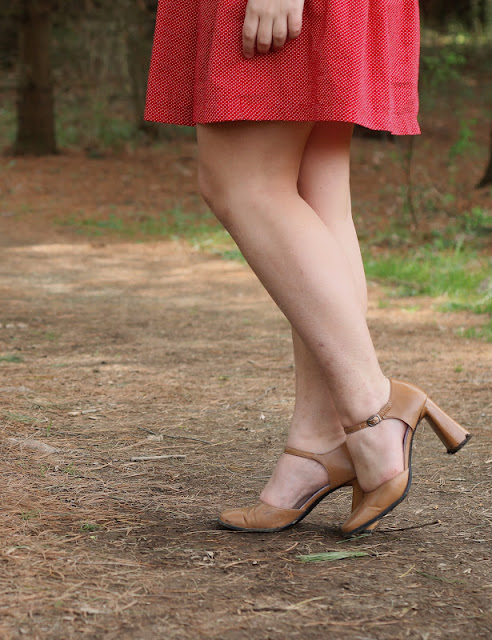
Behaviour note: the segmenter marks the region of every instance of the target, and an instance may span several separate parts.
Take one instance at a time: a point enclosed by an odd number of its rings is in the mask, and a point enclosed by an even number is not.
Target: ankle
[[[330,479],[327,470],[317,461],[300,457],[294,455],[282,454],[269,480],[260,495],[260,500],[265,503],[280,508],[298,508],[319,489],[329,484]]]
[[[398,419],[385,419],[373,428],[363,429],[347,436],[347,446],[352,458],[360,485],[363,491],[368,492],[372,491],[404,470],[404,449],[403,445],[407,426],[404,422]]]
[[[335,449],[343,444],[346,440],[346,436],[341,426],[336,432],[327,434],[316,432],[308,432],[295,429],[289,433],[286,446],[293,448],[318,454],[326,453]]]
[[[391,386],[388,378],[382,377],[378,384],[362,390],[353,399],[351,403],[347,408],[345,412],[340,412],[341,423],[345,428],[353,426],[367,419],[380,411],[389,400]]]

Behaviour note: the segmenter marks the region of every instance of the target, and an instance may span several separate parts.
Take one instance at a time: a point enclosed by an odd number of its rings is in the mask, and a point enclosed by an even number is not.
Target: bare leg
[[[309,204],[330,231],[340,250],[345,256],[350,269],[360,308],[365,316],[367,310],[367,289],[365,275],[358,241],[353,223],[351,212],[350,181],[350,147],[353,125],[349,123],[321,122],[314,126],[303,153],[298,180],[299,195]],[[312,424],[313,412],[317,413],[318,431],[325,432],[327,419],[341,426],[338,414],[334,415],[335,406],[327,387],[325,375],[317,360],[293,329],[294,352],[296,363],[296,405],[292,422],[291,437],[300,433],[303,441],[309,440],[316,424]]]
[[[315,356],[324,374],[342,424],[350,426],[378,411],[387,400],[389,393],[389,383],[380,370],[358,297],[350,263],[330,230],[298,193],[297,182],[305,146],[313,129],[312,123],[251,122],[199,125],[200,179],[204,196],[219,219],[231,233],[254,271],[293,325],[306,346]],[[371,431],[377,438],[366,438],[361,452],[354,446],[356,468],[364,489],[371,490],[402,469],[401,437],[396,449],[392,444],[396,431],[382,430],[381,425]],[[361,438],[359,433],[350,437],[356,442]],[[368,472],[360,475],[359,468]],[[398,456],[390,455],[397,450]]]
[[[298,182],[299,194],[312,208],[332,233],[341,251],[345,253],[350,266],[361,309],[366,313],[367,307],[367,286],[359,246],[352,219],[349,182],[350,166],[350,146],[353,124],[322,122],[313,127],[302,157]],[[317,360],[293,329],[293,342],[296,378],[296,401],[287,443],[291,447],[322,453],[333,449],[345,441],[345,437],[339,416],[328,388],[325,375]],[[301,502],[329,480],[325,471],[318,463],[284,453],[279,459],[271,477],[260,496],[263,501],[278,506],[288,507]]]

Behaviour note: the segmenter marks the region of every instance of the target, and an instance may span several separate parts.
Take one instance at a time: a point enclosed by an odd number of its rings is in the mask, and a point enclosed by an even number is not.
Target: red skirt
[[[242,28],[247,0],[159,0],[159,4],[149,76],[145,119],[183,125],[237,120],[336,121],[353,122],[372,129],[386,130],[396,134],[417,134],[419,44],[419,19],[418,0],[305,0],[303,33],[280,50],[246,60],[242,54]]]

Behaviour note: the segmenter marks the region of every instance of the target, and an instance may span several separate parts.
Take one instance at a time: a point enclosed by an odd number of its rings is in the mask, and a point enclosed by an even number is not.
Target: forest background
[[[282,449],[293,405],[294,373],[289,326],[245,265],[229,235],[221,229],[197,193],[196,143],[193,129],[145,123],[142,116],[157,1],[153,0],[0,0],[0,478],[2,493],[0,562],[0,638],[7,640],[61,640],[248,639],[303,638],[478,640],[491,638],[490,601],[490,406],[492,311],[491,244],[492,0],[422,0],[421,136],[399,138],[358,128],[353,143],[353,208],[369,283],[368,322],[383,369],[393,377],[415,381],[474,435],[458,456],[447,456],[431,430],[419,427],[415,440],[414,483],[409,498],[383,521],[375,534],[344,541],[338,530],[350,507],[350,496],[336,493],[297,527],[279,534],[252,536],[220,530],[214,522],[220,509],[254,502]]]
[[[492,0],[420,0],[423,23],[421,67],[421,113],[422,139],[390,139],[390,159],[400,170],[399,185],[394,187],[395,213],[390,217],[381,216],[381,205],[372,216],[373,225],[359,231],[372,237],[371,255],[365,256],[368,276],[400,283],[399,292],[448,296],[447,307],[490,313],[490,281],[485,277],[489,265],[485,259],[490,238],[490,186],[492,182],[491,76]],[[185,140],[194,143],[194,129],[144,122],[143,113],[148,69],[157,4],[157,0],[122,0],[116,4],[102,0],[12,0],[0,6],[0,142],[5,153],[16,155],[34,154],[39,156],[79,151],[90,160],[158,147],[176,150]],[[146,211],[146,224],[111,213],[110,219],[84,221],[84,233],[168,234],[207,235],[203,227],[215,227],[203,208],[184,210],[180,202],[158,217]],[[386,251],[401,243],[406,252],[416,250],[422,260],[402,263],[398,253]],[[437,136],[441,161],[433,168],[428,165],[436,150]],[[490,324],[478,330],[478,334],[490,339]],[[388,135],[382,134],[380,148],[388,150]],[[239,257],[230,244],[226,250],[227,257]],[[76,225],[73,212],[66,212],[64,218]],[[358,135],[371,135],[359,129]]]
[[[467,309],[479,313],[490,313],[491,285],[486,275],[490,265],[486,259],[490,237],[490,192],[492,181],[492,79],[492,0],[421,0],[422,21],[421,92],[421,113],[422,139],[408,138],[395,139],[381,133],[381,149],[390,149],[390,158],[401,171],[399,186],[395,187],[396,210],[392,216],[381,216],[381,206],[375,208],[371,225],[359,232],[372,236],[372,248],[365,258],[368,276],[399,283],[399,292],[443,296],[448,309]],[[0,6],[0,142],[6,154],[43,156],[77,150],[91,160],[157,147],[176,150],[185,140],[194,145],[194,129],[144,122],[143,113],[148,69],[157,4],[157,0],[123,0],[117,4],[101,0],[13,0]],[[218,233],[203,207],[184,210],[180,201],[163,214],[144,213],[144,224],[112,213],[109,219],[83,219],[85,233],[110,233],[168,235],[178,232],[198,241],[197,236]],[[403,260],[399,245],[419,255],[420,260]],[[429,164],[438,138],[440,163],[432,169]],[[490,339],[490,323],[477,330],[477,335]],[[73,211],[64,213],[65,222],[77,226]],[[222,253],[228,257],[240,257],[230,244]],[[359,129],[357,135],[375,135]],[[220,244],[228,241],[219,233]]]

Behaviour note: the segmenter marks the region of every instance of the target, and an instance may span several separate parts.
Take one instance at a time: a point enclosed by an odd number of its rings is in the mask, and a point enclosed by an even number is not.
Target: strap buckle
[[[379,424],[383,419],[380,415],[381,414],[376,414],[368,418],[366,422],[369,427],[373,427]]]

